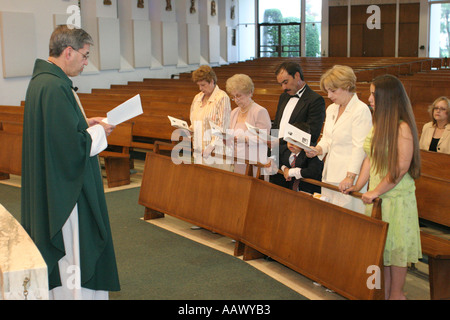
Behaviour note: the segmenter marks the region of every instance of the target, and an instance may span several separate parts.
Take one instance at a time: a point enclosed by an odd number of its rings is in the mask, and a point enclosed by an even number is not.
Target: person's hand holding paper
[[[87,119],[88,125],[90,127],[91,127],[98,124],[102,126],[104,129],[106,136],[109,136],[115,128],[117,126],[109,124],[108,125],[107,118],[99,117],[95,117]]]
[[[103,121],[111,125],[115,126],[119,124],[135,117],[143,113],[141,101],[139,94],[137,95],[118,106],[107,113],[107,120]]]

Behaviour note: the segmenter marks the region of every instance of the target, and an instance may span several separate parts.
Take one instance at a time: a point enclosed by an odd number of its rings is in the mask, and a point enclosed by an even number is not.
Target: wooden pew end
[[[113,156],[109,155],[105,155],[101,153],[100,156],[103,156],[105,161],[105,168],[108,187],[111,188],[120,186],[125,185],[129,185],[131,180],[130,177],[130,163],[129,154],[125,155],[117,153]]]
[[[10,179],[10,175],[7,173],[0,172],[0,180],[5,180]]]
[[[254,249],[247,245],[245,245],[243,256],[243,260],[246,261],[248,261],[263,258],[265,255],[258,251]]]
[[[163,218],[165,217],[164,213],[162,213],[152,209],[146,207],[145,210],[144,216],[144,220],[151,220]]]
[[[237,256],[242,256],[244,253],[245,245],[241,242],[236,240],[235,245],[234,252],[234,256],[239,257]]]

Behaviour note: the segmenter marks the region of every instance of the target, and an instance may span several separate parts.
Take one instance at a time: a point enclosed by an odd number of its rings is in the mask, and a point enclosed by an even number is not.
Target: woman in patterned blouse
[[[218,137],[211,134],[211,130],[210,121],[218,126],[225,132],[229,128],[231,109],[230,99],[226,92],[220,89],[217,84],[217,77],[213,69],[207,65],[203,65],[193,72],[192,77],[193,81],[198,85],[200,92],[195,96],[191,105],[190,112],[191,129],[194,133],[193,138],[194,159],[195,163],[202,163],[230,170],[230,165],[225,164],[225,160],[220,156],[213,159],[209,157],[212,151],[218,154],[225,154],[225,147],[222,140]]]

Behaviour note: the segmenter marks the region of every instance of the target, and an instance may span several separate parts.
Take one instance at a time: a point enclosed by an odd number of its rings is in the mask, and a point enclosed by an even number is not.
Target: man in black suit
[[[308,124],[311,130],[311,145],[314,146],[317,144],[325,118],[325,102],[322,96],[315,92],[308,86],[304,80],[303,74],[300,64],[293,62],[284,62],[276,68],[275,74],[278,82],[284,91],[280,96],[274,121],[272,125],[272,130],[278,130],[279,146],[279,154],[283,153],[287,147],[286,143],[283,139],[284,135],[284,130],[287,123],[293,124],[297,122],[304,122]],[[275,174],[270,177],[270,181],[275,184],[285,186],[286,182],[283,176],[279,174]]]

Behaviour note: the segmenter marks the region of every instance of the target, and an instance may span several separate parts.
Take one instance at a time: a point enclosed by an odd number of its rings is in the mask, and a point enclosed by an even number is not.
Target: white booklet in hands
[[[174,117],[168,116],[169,119],[172,126],[180,129],[184,129],[190,131],[188,132],[192,132],[192,131],[189,127],[188,123],[185,121]]]
[[[106,123],[113,125],[117,125],[135,117],[143,113],[142,105],[141,102],[140,95],[138,94],[115,108],[111,110],[107,113],[107,118],[103,120]]]
[[[217,136],[221,138],[225,138],[226,134],[221,127],[214,123],[215,122],[210,121],[209,123],[211,128],[211,134]]]
[[[279,139],[270,135],[269,130],[265,129],[261,129],[251,125],[247,122],[245,122],[246,125],[249,131],[250,132],[255,135],[259,136],[261,138],[265,141],[276,141]]]
[[[285,130],[285,135],[283,139],[288,142],[293,144],[305,150],[306,151],[311,151],[312,149],[310,147],[311,134],[308,133],[299,129],[292,125],[288,123]]]

